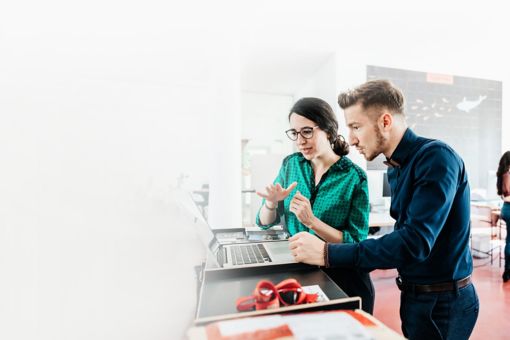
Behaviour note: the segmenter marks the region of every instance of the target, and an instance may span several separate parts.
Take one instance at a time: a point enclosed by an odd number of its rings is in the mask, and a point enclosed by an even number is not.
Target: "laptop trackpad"
[[[293,256],[291,255],[288,242],[269,242],[271,243],[266,243],[264,244],[270,256],[274,263],[275,262],[295,262]]]

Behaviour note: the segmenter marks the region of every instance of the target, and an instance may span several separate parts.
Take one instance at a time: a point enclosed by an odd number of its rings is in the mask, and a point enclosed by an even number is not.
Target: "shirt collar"
[[[341,171],[348,169],[350,164],[352,163],[350,159],[344,156],[341,156],[339,160],[332,165],[331,165],[330,169]],[[306,159],[300,152],[299,154],[299,161],[302,163],[308,163],[311,167],[311,162]]]
[[[407,128],[402,138],[397,147],[393,153],[390,158],[386,158],[386,162],[383,162],[390,167],[399,167],[404,164],[413,151],[415,143],[419,137],[409,128]]]

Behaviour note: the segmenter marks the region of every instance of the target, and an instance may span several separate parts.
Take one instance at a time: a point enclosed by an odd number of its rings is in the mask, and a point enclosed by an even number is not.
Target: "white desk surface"
[[[395,220],[389,215],[389,211],[385,211],[387,212],[370,212],[369,217],[369,227],[380,227],[393,226],[395,222]]]

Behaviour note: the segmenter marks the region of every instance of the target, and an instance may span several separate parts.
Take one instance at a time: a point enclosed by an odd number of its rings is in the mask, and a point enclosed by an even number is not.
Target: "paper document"
[[[348,314],[344,313],[311,313],[309,314],[284,316],[285,320],[292,332],[295,339],[310,340],[324,340],[334,339],[349,340],[364,340],[373,339],[370,333],[355,319]]]
[[[248,339],[253,334],[254,337],[257,333],[257,339],[273,339],[279,335],[284,335],[293,337],[293,339],[310,340],[343,339],[341,340],[369,340],[373,339],[371,333],[357,320],[348,313],[340,311],[334,312],[305,313],[296,315],[277,315],[248,318],[217,322],[217,326],[221,337],[237,336],[241,334]],[[214,336],[207,338],[210,340],[214,340]]]
[[[318,294],[318,298],[316,302],[320,302],[329,301],[329,299],[326,295],[322,290],[319,285],[311,285],[309,286],[302,286],[303,291],[308,294]]]

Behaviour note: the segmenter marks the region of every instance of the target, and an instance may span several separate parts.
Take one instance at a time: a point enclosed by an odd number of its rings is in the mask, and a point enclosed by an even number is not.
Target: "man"
[[[479,301],[470,277],[472,270],[472,259],[469,248],[470,224],[470,191],[464,163],[457,153],[443,142],[417,136],[406,124],[404,113],[404,100],[402,92],[387,81],[374,79],[351,91],[339,95],[339,105],[344,111],[345,120],[349,130],[349,142],[368,160],[372,160],[381,153],[385,155],[389,167],[388,174],[392,195],[390,214],[396,221],[393,232],[377,239],[369,239],[357,244],[329,244],[308,233],[298,233],[290,239],[290,248],[297,261],[328,267],[355,267],[366,270],[397,268],[399,273],[397,284],[402,293],[400,311],[403,335],[411,339],[468,339],[478,318]]]

